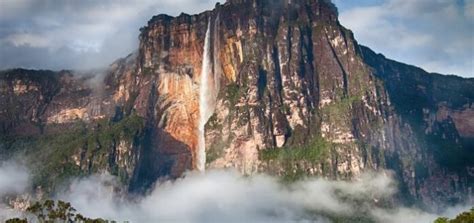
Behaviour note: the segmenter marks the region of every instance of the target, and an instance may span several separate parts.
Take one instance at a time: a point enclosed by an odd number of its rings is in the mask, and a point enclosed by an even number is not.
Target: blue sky
[[[217,0],[89,0],[0,0],[0,69],[15,67],[58,69],[85,69],[106,66],[116,59],[125,56],[137,48],[138,27],[144,26],[151,16],[161,13],[176,15],[183,11],[189,13],[196,13],[213,8]],[[358,42],[395,60],[419,66],[429,71],[474,77],[474,0],[332,0],[339,8],[340,22],[353,31]]]

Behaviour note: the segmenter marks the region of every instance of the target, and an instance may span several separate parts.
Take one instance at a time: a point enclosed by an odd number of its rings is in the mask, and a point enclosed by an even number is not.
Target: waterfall
[[[200,78],[199,95],[199,114],[198,131],[199,131],[197,159],[197,169],[200,171],[204,171],[206,162],[205,135],[205,126],[207,122],[212,115],[213,111],[213,101],[212,103],[213,95],[213,85],[210,77],[212,74],[211,69],[212,63],[211,65],[210,42],[210,23],[209,21],[207,28],[205,39],[203,58]]]

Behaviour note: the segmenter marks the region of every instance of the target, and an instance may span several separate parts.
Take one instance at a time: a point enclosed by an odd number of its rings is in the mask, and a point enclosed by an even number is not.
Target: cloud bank
[[[235,170],[210,170],[204,174],[195,172],[188,173],[181,179],[159,183],[146,196],[128,195],[120,190],[120,185],[116,178],[108,174],[101,174],[74,180],[68,187],[58,191],[54,198],[71,202],[78,212],[89,217],[134,222],[264,222],[317,222],[322,223],[331,222],[331,216],[353,216],[358,214],[385,223],[421,223],[432,222],[437,216],[414,208],[394,207],[387,209],[379,208],[384,199],[390,199],[396,192],[396,183],[388,173],[368,173],[353,182],[333,181],[320,178],[313,178],[291,184],[282,184],[278,178],[262,174],[250,176],[243,176]],[[12,162],[0,164],[0,197],[15,193],[24,193],[29,185],[29,174],[25,168]],[[14,217],[22,217],[20,213],[2,204],[0,208],[0,221]],[[440,215],[451,217],[470,208],[459,206],[447,210]]]
[[[76,1],[66,0],[62,1],[52,0],[9,0],[0,2],[0,69],[19,67],[42,69],[90,69],[108,66],[113,61],[130,53],[138,47],[139,28],[145,25],[150,18],[154,15],[162,13],[177,15],[182,12],[197,13],[213,7],[216,1],[212,0],[136,0],[132,1],[114,0],[86,0]]]
[[[455,74],[474,78],[474,1],[470,0],[449,1],[443,0],[374,0],[360,1],[365,4],[357,4],[352,1],[340,0],[333,0],[340,9],[340,20],[343,25],[354,31],[356,39],[362,44],[366,45],[390,58],[419,66],[431,72],[437,72],[447,74]]]
[[[432,222],[438,216],[415,209],[396,207],[390,210],[377,208],[373,205],[378,199],[390,198],[396,191],[396,184],[389,175],[383,173],[375,174],[366,174],[358,180],[353,182],[331,181],[319,178],[311,179],[299,182],[293,185],[283,185],[276,178],[265,175],[243,176],[235,171],[227,170],[212,170],[204,174],[196,173],[188,173],[184,178],[171,182],[167,182],[157,185],[147,196],[131,201],[126,199],[114,190],[115,179],[108,175],[93,176],[84,180],[76,181],[67,192],[58,197],[70,201],[77,210],[87,216],[134,222],[331,222],[328,216],[334,215],[345,216],[352,216],[361,211],[366,211],[369,216],[379,222],[394,223],[421,223]],[[468,207],[455,207],[442,215],[452,216]]]

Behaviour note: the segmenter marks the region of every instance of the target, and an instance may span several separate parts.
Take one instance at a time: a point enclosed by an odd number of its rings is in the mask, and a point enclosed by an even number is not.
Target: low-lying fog
[[[415,222],[423,223],[431,222],[439,216],[454,217],[457,213],[468,210],[471,206],[458,206],[447,210],[443,213],[432,214],[414,208],[400,207],[385,209],[380,208],[373,205],[379,200],[389,199],[396,191],[396,183],[388,173],[367,173],[355,182],[332,181],[319,178],[313,178],[291,184],[282,184],[278,178],[262,174],[250,176],[243,176],[236,171],[230,170],[210,170],[205,173],[189,172],[183,178],[158,184],[145,196],[130,200],[113,188],[118,186],[117,180],[112,176],[106,173],[73,180],[71,185],[56,192],[54,199],[59,199],[71,202],[73,207],[80,213],[87,217],[134,222],[287,222],[331,222],[324,216],[333,215],[350,216],[362,210],[372,218],[380,222],[396,223]],[[28,170],[20,164],[12,162],[5,162],[0,165],[0,197],[24,193],[30,190],[30,176]],[[0,207],[0,221],[13,217],[21,217],[22,213],[11,209],[7,204],[3,203]]]

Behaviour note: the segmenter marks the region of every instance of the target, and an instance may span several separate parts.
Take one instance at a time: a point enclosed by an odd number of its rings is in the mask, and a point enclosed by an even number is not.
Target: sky
[[[139,29],[154,15],[162,13],[177,15],[183,12],[192,14],[213,8],[217,0],[91,0],[0,0],[0,69],[19,67],[42,69],[75,69],[80,70],[104,67],[121,57],[125,56],[137,49]],[[467,77],[474,77],[474,0],[332,0],[338,8],[341,23],[354,32],[359,43],[367,46],[391,59],[419,66],[428,71],[449,74],[455,74]]]

